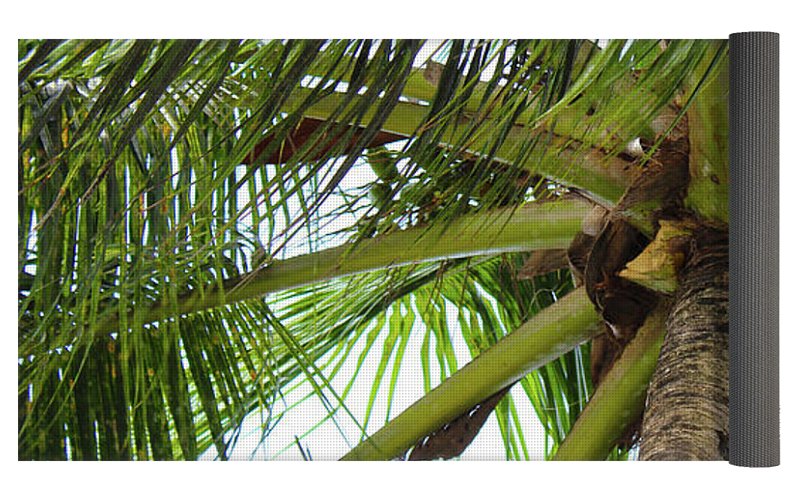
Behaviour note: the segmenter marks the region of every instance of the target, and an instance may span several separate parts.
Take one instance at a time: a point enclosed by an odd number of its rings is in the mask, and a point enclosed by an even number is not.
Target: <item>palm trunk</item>
[[[695,238],[688,264],[682,271],[680,284],[673,307],[667,321],[667,333],[656,370],[649,388],[640,449],[640,460],[727,460],[728,430],[728,248],[727,233],[704,230]]]

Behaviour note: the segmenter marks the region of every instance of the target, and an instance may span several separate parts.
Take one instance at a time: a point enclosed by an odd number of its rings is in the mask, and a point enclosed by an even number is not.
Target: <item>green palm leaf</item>
[[[249,415],[260,414],[262,441],[284,415],[301,409],[286,398],[319,398],[329,420],[355,445],[397,414],[396,401],[407,365],[419,364],[424,393],[460,373],[464,365],[573,291],[567,270],[522,282],[515,275],[527,251],[567,248],[590,207],[569,191],[612,207],[653,150],[681,119],[692,90],[723,53],[705,42],[671,42],[663,51],[655,41],[613,41],[601,47],[587,41],[450,41],[439,44],[431,61],[419,57],[432,44],[423,41],[19,40],[18,448],[21,459],[195,459],[209,451],[228,459]],[[508,459],[531,456],[516,397],[531,401],[548,440],[545,455],[553,455],[592,395],[586,344],[526,375],[495,412]],[[375,366],[362,414],[350,408],[354,383],[369,365]],[[386,149],[389,174],[374,175],[368,164]],[[637,137],[647,153],[631,156],[623,150]],[[421,353],[413,360],[408,346],[423,332]],[[342,420],[354,421],[357,435],[342,432]]]

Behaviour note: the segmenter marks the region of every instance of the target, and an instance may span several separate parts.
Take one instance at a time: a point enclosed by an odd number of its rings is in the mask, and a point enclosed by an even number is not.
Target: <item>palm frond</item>
[[[18,46],[18,272],[19,458],[130,459],[195,458],[213,445],[219,457],[227,457],[246,416],[255,410],[266,414],[264,436],[278,419],[277,401],[303,383],[326,400],[329,419],[343,413],[350,384],[334,390],[332,383],[360,338],[369,345],[356,364],[360,370],[377,342],[384,342],[365,414],[354,416],[366,436],[385,393],[385,420],[389,419],[410,332],[421,325],[427,335],[422,355],[425,391],[458,372],[463,360],[451,345],[453,317],[473,358],[569,290],[565,275],[520,282],[511,273],[517,262],[484,257],[567,246],[588,207],[564,195],[573,188],[604,205],[614,204],[648,155],[682,117],[681,92],[706,71],[713,46],[697,42],[612,41],[602,47],[588,41],[449,41],[441,44],[431,60],[421,60],[422,41],[20,40]],[[589,394],[584,347],[523,379],[521,386],[540,416],[554,448],[567,433]],[[509,457],[528,456],[513,401],[496,409]],[[367,163],[384,144],[391,162],[389,176],[379,176]],[[647,154],[634,157],[623,151],[637,137]]]

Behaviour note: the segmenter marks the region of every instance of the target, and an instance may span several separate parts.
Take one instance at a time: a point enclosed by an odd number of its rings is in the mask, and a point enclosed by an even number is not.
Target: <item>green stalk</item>
[[[494,155],[499,160],[529,171],[540,173],[546,177],[569,186],[588,191],[605,205],[614,205],[620,198],[628,185],[630,178],[626,173],[628,162],[616,156],[610,156],[600,150],[588,148],[580,150],[577,142],[568,137],[559,135],[550,136],[541,126],[535,129],[514,125]],[[383,131],[410,137],[424,124],[429,107],[416,104],[400,102],[396,105],[382,127]],[[329,95],[303,112],[303,116],[326,120],[341,106],[345,95]],[[482,132],[466,144],[466,149],[473,153],[488,149],[493,137],[489,132],[494,129],[493,120],[485,118],[479,128]],[[308,96],[310,89],[294,89],[284,106],[283,112],[293,112]],[[441,140],[443,144],[459,144],[463,139],[466,127],[447,128]],[[533,138],[548,143],[548,147],[531,148],[524,152],[521,147]],[[360,125],[366,126],[373,117],[376,110],[374,106],[362,118]],[[516,162],[521,154],[525,155],[520,163]],[[562,150],[554,155],[548,152]]]
[[[728,120],[728,59],[725,45],[728,41],[713,41],[699,71],[694,74],[701,75],[711,68],[704,82],[690,82],[693,91],[698,91],[687,113],[690,147],[690,172],[691,178],[685,203],[687,207],[692,209],[705,218],[727,224],[729,199],[728,182],[728,137],[729,133]]]
[[[354,244],[350,244],[274,262],[258,271],[223,282],[222,286],[194,292],[179,298],[176,304],[166,301],[156,303],[141,313],[145,323],[222,306],[228,304],[263,296],[270,293],[308,285],[317,282],[364,272],[419,263],[455,258],[537,250],[566,248],[575,234],[580,231],[582,221],[589,210],[589,205],[581,200],[569,199],[550,203],[534,203],[517,209],[507,208],[466,216],[449,223],[396,231]],[[100,335],[118,331],[119,319],[117,314],[112,314],[95,326],[94,333]]]
[[[538,314],[473,360],[344,456],[341,460],[388,460],[402,453],[416,442],[462,414],[470,408],[534,370],[557,358],[589,339],[599,331],[600,319],[585,293],[584,288],[572,292]]]
[[[614,446],[615,441],[625,432],[626,428],[640,416],[644,408],[647,388],[656,367],[659,354],[666,330],[665,323],[669,310],[669,304],[662,303],[654,310],[599,386],[592,398],[578,418],[571,431],[559,447],[553,460],[580,461],[605,459]]]
[[[553,132],[558,135],[568,136],[571,140],[581,141],[583,132],[589,128],[583,122],[582,109],[568,106],[556,113],[553,123]],[[437,85],[429,80],[425,75],[425,69],[416,68],[411,71],[402,92],[404,96],[417,100],[432,102],[438,90]],[[470,97],[459,103],[461,111],[468,116],[475,116],[483,112],[483,103],[489,83],[480,80],[468,83],[473,86]],[[536,99],[515,120],[516,125],[527,126],[548,132],[552,131],[546,122],[534,123],[539,113],[537,108],[542,105],[542,99]],[[590,61],[591,50],[598,54],[602,50],[589,41],[581,40],[582,46],[578,54],[572,73],[574,79],[579,77]],[[332,77],[349,83],[354,65],[353,56],[346,56],[347,63],[342,65],[343,69],[331,73]],[[633,73],[626,72],[618,79],[617,85],[627,88],[636,83]],[[614,141],[612,145],[624,144],[634,138],[626,137],[608,136],[606,132],[599,139],[603,142]],[[504,87],[500,84],[495,92],[496,94]],[[540,88],[536,87],[532,92],[540,92]],[[649,101],[656,98],[649,95]],[[494,99],[492,93],[488,99]],[[312,76],[320,77],[319,73]]]

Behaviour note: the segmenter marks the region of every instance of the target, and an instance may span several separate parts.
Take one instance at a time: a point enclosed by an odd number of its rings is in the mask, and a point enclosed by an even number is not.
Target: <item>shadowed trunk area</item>
[[[667,321],[667,334],[660,355],[658,365],[649,388],[640,449],[640,460],[727,460],[728,446],[728,240],[726,231],[700,230],[692,243],[688,264],[682,271],[680,284],[673,307]]]

